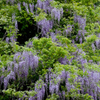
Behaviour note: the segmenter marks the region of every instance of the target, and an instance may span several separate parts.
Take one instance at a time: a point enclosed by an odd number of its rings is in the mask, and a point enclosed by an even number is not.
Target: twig
[[[4,37],[3,35],[2,42],[6,36],[7,33],[5,31]]]

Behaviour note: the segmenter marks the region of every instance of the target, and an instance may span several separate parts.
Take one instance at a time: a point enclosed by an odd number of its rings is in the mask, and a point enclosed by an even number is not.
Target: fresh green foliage
[[[0,0],[0,100],[12,100],[10,99],[17,100],[19,99],[24,100],[31,100],[35,99],[40,100],[73,100],[71,99],[78,100],[100,100],[100,11],[100,0],[7,0]]]

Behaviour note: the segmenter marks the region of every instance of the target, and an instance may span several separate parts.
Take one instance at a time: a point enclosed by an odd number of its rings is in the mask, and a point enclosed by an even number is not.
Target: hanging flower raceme
[[[37,23],[38,27],[41,27],[41,32],[42,36],[46,36],[47,35],[47,31],[48,33],[51,28],[52,30],[53,25],[53,21],[45,19],[42,20],[38,22]]]
[[[24,8],[25,7],[28,14],[29,14],[28,4],[24,2],[23,3]]]
[[[21,11],[21,3],[16,4],[18,5],[18,10]]]
[[[80,17],[82,16],[74,15],[74,21],[79,23],[78,24],[78,25],[80,29],[85,30],[86,22],[86,18],[84,18]]]
[[[93,100],[97,100],[97,98],[100,99],[100,95],[99,97],[100,91],[100,87],[98,86],[97,85],[100,79],[100,73],[91,71],[87,71],[88,75],[88,77],[84,76],[82,79],[82,77],[78,79],[80,79],[81,86],[81,90],[82,94],[88,93],[88,94],[92,96]]]
[[[95,51],[95,46],[93,42],[91,46],[93,51]]]
[[[13,61],[8,63],[7,69],[8,70],[6,71],[11,73],[7,75],[8,76],[4,78],[4,88],[6,89],[8,85],[10,79],[15,80],[16,79],[15,77],[16,75],[19,80],[21,79],[25,79],[27,82],[27,77],[29,73],[27,72],[29,72],[29,68],[31,68],[31,69],[34,73],[35,70],[38,66],[38,57],[33,55],[32,52],[23,51],[22,53],[19,52],[14,55]]]
[[[43,2],[41,0],[37,0],[37,6],[42,9]]]
[[[10,79],[11,81],[11,79],[15,80],[15,74],[12,70],[10,73],[11,74],[6,75],[8,76],[4,78],[4,89],[6,89],[8,85]]]
[[[67,25],[67,29],[64,31],[66,34],[67,37],[68,35],[71,36],[72,28],[72,26],[71,25]]]
[[[84,36],[86,32],[85,30],[79,30],[77,35],[76,36],[76,41],[79,41],[80,43],[81,45],[84,39]]]
[[[65,58],[60,58],[59,61],[60,63],[66,65],[66,64],[70,64],[70,61],[66,58],[68,57],[63,57]]]
[[[99,39],[95,41],[96,47],[98,49],[100,49],[100,40]]]
[[[83,31],[85,29],[86,23],[86,19],[79,16],[78,17],[78,22],[79,26]]]
[[[51,32],[50,35],[52,39],[52,41],[56,41],[57,40],[56,36],[54,32]]]
[[[9,3],[14,4],[15,0],[6,0],[7,5]]]
[[[79,42],[81,45],[84,40],[84,37],[86,32],[85,28],[86,24],[86,18],[82,18],[81,16],[75,15],[74,16],[74,22],[78,23],[76,22],[78,22],[79,30],[78,29],[78,34],[76,36],[76,41],[80,41]]]
[[[44,80],[40,79],[35,83],[35,91],[37,92],[36,96],[37,100],[43,100],[43,99],[45,95],[46,89],[46,84],[42,81]]]
[[[34,13],[34,4],[29,4],[29,6],[31,13]]]
[[[63,15],[63,8],[60,9],[54,8],[51,10],[51,17],[55,19],[56,21],[57,19],[59,23],[60,21],[60,20]]]
[[[14,62],[18,63],[17,62],[25,61],[25,65],[26,67],[24,68],[29,68],[29,67],[33,70],[38,67],[38,57],[33,55],[32,52],[23,51],[22,54],[20,52],[15,54],[14,58]]]
[[[66,84],[67,92],[70,92],[71,88],[75,89],[74,88],[73,83],[72,86],[68,80],[70,77],[70,73],[67,72],[66,74],[66,78],[65,82]]]
[[[49,91],[49,93],[47,93],[47,96],[50,92],[50,94],[54,94],[55,93],[59,95],[60,89],[59,91],[61,81],[64,81],[66,76],[66,72],[64,70],[58,75],[54,73],[50,70],[53,70],[50,68],[49,67],[48,72],[45,76],[45,80],[48,87],[47,88]],[[48,86],[48,84],[49,84],[49,85]]]
[[[17,41],[17,37],[16,39],[18,28],[18,23],[16,19],[14,18],[16,17],[14,12],[12,15],[12,21],[15,25],[15,27],[16,33],[12,33],[14,34],[10,37],[6,37],[6,41],[7,43],[12,42],[13,42]],[[11,29],[10,30],[11,32]]]
[[[46,14],[47,13],[51,13],[52,8],[50,4],[50,2],[53,0],[47,0],[41,1],[43,0],[37,0],[37,7],[38,7],[44,10]]]
[[[31,43],[30,41],[27,45],[27,47],[33,47],[32,41]]]

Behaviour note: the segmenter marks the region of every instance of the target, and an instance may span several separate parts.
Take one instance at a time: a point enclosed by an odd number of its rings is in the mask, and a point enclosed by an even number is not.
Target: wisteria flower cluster
[[[14,57],[13,61],[8,64],[7,69],[7,71],[10,73],[5,77],[4,78],[4,89],[6,89],[8,85],[9,81],[9,80],[14,79],[12,80],[16,80],[16,74],[18,78],[19,79],[23,79],[24,78],[27,82],[27,77],[29,73],[29,69],[30,67],[32,71],[35,72],[35,71],[38,66],[38,60],[39,58],[38,57],[33,55],[32,52],[23,51],[22,53],[20,52],[16,53],[14,56]]]
[[[0,37],[4,33],[3,39],[0,39],[0,55],[0,100],[8,100],[8,98],[14,100],[100,100],[100,41],[100,16],[99,12],[100,6],[97,6],[97,0],[95,0],[95,8],[94,5],[94,1],[89,2],[85,0],[61,0],[18,0],[0,0]],[[27,45],[20,44],[19,39],[20,35],[25,36],[30,41],[25,41]],[[36,37],[31,37],[31,35],[34,36]]]
[[[86,18],[82,18],[81,16],[75,15],[74,16],[74,20],[75,24],[77,21],[78,23],[79,28],[78,33],[76,36],[76,41],[78,41],[80,42],[81,45],[84,38],[82,37],[84,37],[86,32],[85,28],[86,24]]]

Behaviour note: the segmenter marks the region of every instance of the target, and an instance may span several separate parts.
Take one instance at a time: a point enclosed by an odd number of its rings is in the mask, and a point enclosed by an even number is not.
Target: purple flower
[[[11,74],[6,75],[8,76],[4,78],[4,89],[6,89],[8,85],[10,79],[16,80],[15,79],[15,74],[12,70],[10,73]]]
[[[38,57],[33,55],[32,52],[23,51],[22,54],[19,52],[15,54],[14,59],[14,71],[18,76],[18,77],[22,78],[20,77],[24,78],[23,77],[27,78],[29,68],[30,68],[35,71],[35,70],[38,66]],[[18,65],[18,63],[19,63],[19,64]]]
[[[25,7],[28,14],[29,14],[28,4],[26,4]]]
[[[27,78],[28,72],[28,68],[26,66],[26,62],[25,61],[21,61],[20,63],[19,61],[19,67],[18,71],[19,69],[18,74],[19,79],[22,78]]]
[[[6,0],[7,5],[8,3],[8,2],[11,0]]]
[[[56,8],[53,8],[51,11],[51,17],[54,17],[56,21],[57,19],[58,21],[58,23],[63,15],[63,8],[60,9],[60,10]]]
[[[100,33],[99,32],[98,37],[100,37]]]
[[[28,4],[24,2],[23,3],[24,8],[25,7],[28,14],[29,14]]]
[[[27,3],[23,2],[23,6],[27,5],[25,4]]]
[[[51,17],[55,17],[56,20],[57,18],[57,16],[58,12],[56,8],[53,8],[51,12]]]
[[[15,21],[15,28],[18,29],[18,23],[19,22]]]
[[[4,89],[6,89],[8,85],[9,79],[9,77],[5,77],[4,80]]]
[[[16,18],[15,13],[13,13],[12,16],[12,22],[16,21],[15,20],[15,16]]]
[[[46,36],[47,32],[49,32],[49,30],[53,27],[52,23],[53,25],[53,22],[46,19],[44,19],[42,20],[38,22],[37,21],[38,27],[41,27],[41,32],[42,36]]]
[[[60,58],[59,61],[60,63],[65,65],[68,64],[69,64],[69,62],[67,58],[65,56],[64,58]]]
[[[80,43],[81,45],[82,43],[82,38],[79,39]]]
[[[97,40],[95,41],[97,49],[99,49],[100,47],[100,40]]]
[[[10,37],[6,37],[6,41],[8,44],[10,39],[8,38]]]
[[[50,34],[53,42],[54,41],[56,40],[56,36],[52,31]]]
[[[45,11],[46,13],[47,9],[46,2],[44,0],[43,4],[43,8]]]
[[[76,40],[77,42],[79,37],[77,36],[76,36]]]
[[[44,80],[39,79],[35,84],[35,90],[37,93],[37,100],[42,100],[44,98],[45,94],[45,86],[46,86],[43,81]]]
[[[67,28],[70,33],[72,30],[72,26],[71,25],[67,25]]]
[[[81,32],[82,34],[82,30],[79,30],[78,32],[78,36],[82,37],[80,36],[82,36]]]
[[[86,22],[86,18],[82,18],[81,16],[75,15],[74,16],[74,21],[77,22],[78,22],[78,26],[83,30],[85,30]]]
[[[18,69],[19,67],[17,63],[15,63],[14,66],[14,70],[15,74],[19,75],[18,74],[19,70]]]
[[[94,60],[89,60],[89,63],[92,63],[93,61]]]
[[[32,47],[33,46],[32,42],[29,42],[27,45],[27,47]]]
[[[37,0],[37,6],[42,9],[43,2],[41,0]]]
[[[16,4],[18,5],[18,8],[20,12],[21,10],[21,3]]]
[[[69,33],[69,32],[66,28],[65,33],[66,31],[66,37]]]
[[[95,46],[93,42],[92,45],[92,50],[95,51]]]
[[[29,5],[31,13],[33,13],[34,8],[34,4],[31,5],[30,3]]]
[[[34,56],[33,60],[34,58],[34,68],[37,68],[38,66],[38,57],[36,56]]]
[[[75,42],[73,38],[72,42],[74,45]]]
[[[18,52],[16,54],[15,52],[14,59],[13,57],[14,62],[20,61],[21,59],[21,54],[22,53]]]

